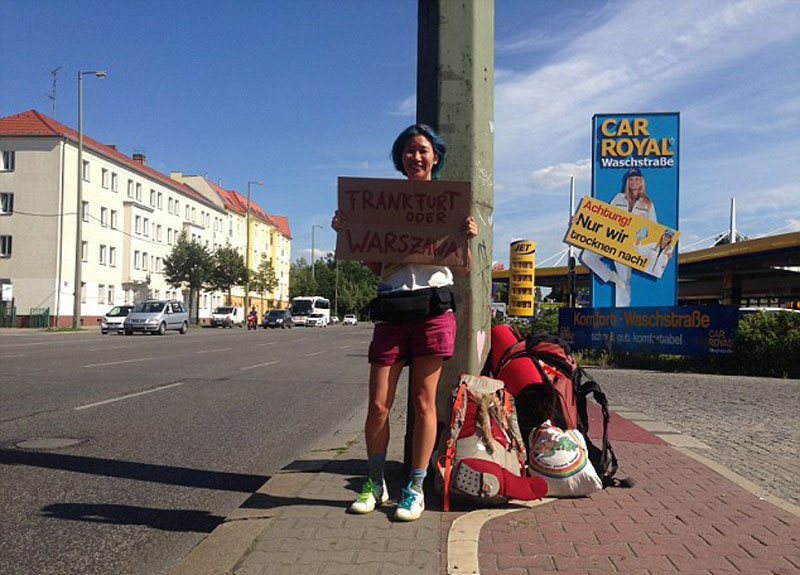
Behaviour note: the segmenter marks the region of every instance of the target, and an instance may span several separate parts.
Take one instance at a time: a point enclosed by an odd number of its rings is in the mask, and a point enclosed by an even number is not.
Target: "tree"
[[[243,257],[237,250],[231,247],[221,246],[213,253],[213,272],[209,282],[210,287],[217,291],[222,291],[227,293],[227,303],[231,306],[231,287],[238,285],[243,285],[246,280],[246,269]]]
[[[277,280],[272,263],[263,253],[262,258],[257,270],[251,280],[251,285],[254,290],[263,296],[268,292],[273,291],[277,284]]]
[[[332,302],[332,307],[340,314],[358,314],[377,293],[377,279],[363,263],[356,261],[342,260],[337,263],[332,253],[328,253],[325,258],[317,261],[314,270],[314,278],[311,277],[311,266],[303,259],[298,260],[291,266],[290,285],[290,298],[313,295],[325,297]]]
[[[195,241],[189,241],[186,232],[182,232],[171,252],[164,260],[164,272],[165,280],[174,288],[189,287],[189,315],[191,319],[193,307],[195,311],[195,323],[197,323],[197,307],[195,303],[195,293],[199,298],[199,291],[208,284],[213,272],[213,258],[206,247]]]

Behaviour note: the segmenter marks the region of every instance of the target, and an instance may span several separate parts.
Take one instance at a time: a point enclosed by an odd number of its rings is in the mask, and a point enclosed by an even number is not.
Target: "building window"
[[[114,192],[118,192],[118,177],[117,173],[112,172],[111,177],[111,190]]]
[[[111,210],[110,215],[110,225],[111,229],[117,229],[118,222],[117,221],[117,211],[115,210]]]
[[[179,202],[176,198],[174,208],[174,215],[179,216],[180,211],[179,206]]]
[[[3,151],[0,154],[0,171],[13,171],[15,168],[15,151]]]
[[[160,299],[160,290],[156,290],[158,289],[154,290],[154,299]]]
[[[156,238],[155,238],[157,242],[161,242],[162,240],[162,226],[157,224],[156,229]]]
[[[107,249],[105,245],[100,245],[99,248],[99,264],[102,265],[106,265],[106,249]]]
[[[189,205],[187,205],[185,209],[185,217],[186,221],[190,221],[191,217],[191,209]]]
[[[81,282],[80,291],[80,297],[81,303],[86,303],[86,284],[85,282]]]
[[[172,214],[174,205],[174,200],[171,198],[169,198],[168,201],[168,213]]]
[[[139,251],[134,251],[134,269],[140,269],[141,263],[141,255]]]
[[[155,208],[156,204],[156,194],[155,190],[151,189],[150,192],[150,206]]]
[[[191,213],[191,221],[194,222],[196,221],[196,208],[192,208]]]
[[[146,252],[142,254],[142,266],[144,270],[148,270],[148,255]]]
[[[0,215],[7,215],[13,213],[14,195],[13,193],[0,193]]]
[[[104,207],[101,207],[100,212],[100,214],[101,226],[106,227],[108,226],[108,209]]]
[[[135,198],[137,202],[141,202],[142,200],[142,187],[140,183],[137,183],[136,186],[136,198]]]
[[[109,186],[109,174],[107,169],[103,168],[102,167],[101,174],[101,185],[102,187],[107,189]]]
[[[88,262],[88,242],[86,241],[82,241],[81,252],[81,258],[82,262]]]
[[[99,284],[98,287],[98,304],[104,304],[105,302],[104,298],[105,296],[105,285],[103,284]]]
[[[116,248],[114,247],[109,247],[109,266],[112,267],[116,267]]]
[[[83,160],[83,170],[82,172],[83,176],[83,180],[89,182],[90,180],[90,165],[89,161],[85,160]]]
[[[159,273],[161,273],[163,268],[163,263],[162,258],[158,257],[156,259],[156,264],[155,271]]]
[[[141,234],[141,216],[136,215],[138,216],[135,216],[135,223],[134,230],[136,234]]]
[[[127,197],[133,199],[134,197],[134,183],[133,181],[129,179],[127,183]]]
[[[107,294],[106,303],[112,305],[114,304],[115,296],[115,289],[113,285],[108,285],[107,288]]]
[[[83,200],[82,205],[82,219],[85,223],[89,221],[89,202]]]
[[[163,208],[163,195],[160,191],[157,195],[157,208],[160,210],[164,209]]]
[[[11,257],[12,253],[12,235],[0,235],[0,258],[7,258]]]
[[[143,222],[143,235],[147,237],[149,237],[149,219],[144,217]]]
[[[173,242],[172,237],[172,229],[170,228],[168,228],[167,241],[168,245],[172,245]]]

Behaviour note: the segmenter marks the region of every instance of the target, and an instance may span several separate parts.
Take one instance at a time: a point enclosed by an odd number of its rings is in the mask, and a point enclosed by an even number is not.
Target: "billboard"
[[[644,217],[589,197],[584,197],[581,202],[565,238],[565,242],[596,253],[626,265],[640,272],[659,278],[672,258],[678,239],[678,232],[672,229],[651,221]]]
[[[559,335],[577,349],[596,348],[638,353],[648,353],[701,356],[733,354],[733,334],[738,326],[739,308],[732,306],[675,306],[671,307],[605,308],[563,308],[559,310]]]
[[[642,251],[656,273],[651,273],[603,253],[586,249],[580,252],[579,259],[592,273],[592,306],[599,307],[673,306],[677,303],[677,246],[679,183],[679,113],[625,114],[596,114],[592,121],[592,197],[630,215],[662,226],[660,235],[655,227],[647,230],[646,236],[639,225],[629,237],[641,236],[638,240]],[[662,232],[667,229],[673,232],[671,238],[666,238]]]

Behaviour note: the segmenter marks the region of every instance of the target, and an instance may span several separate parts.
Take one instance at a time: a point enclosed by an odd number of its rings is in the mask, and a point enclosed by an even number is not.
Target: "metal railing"
[[[0,327],[14,327],[16,324],[16,307],[9,305],[6,303],[0,303]]]
[[[45,328],[49,327],[50,313],[50,307],[45,308],[30,308],[29,327],[34,328]]]

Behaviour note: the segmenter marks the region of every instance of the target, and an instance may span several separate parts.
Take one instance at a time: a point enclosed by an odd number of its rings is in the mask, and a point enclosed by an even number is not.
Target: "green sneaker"
[[[362,491],[356,500],[351,505],[349,509],[351,513],[364,514],[372,512],[378,503],[382,504],[386,502],[389,498],[386,484],[384,480],[380,487],[369,477],[362,487]]]
[[[409,487],[403,488],[401,495],[395,514],[395,520],[402,521],[411,521],[419,519],[425,508],[424,499],[424,494]]]

